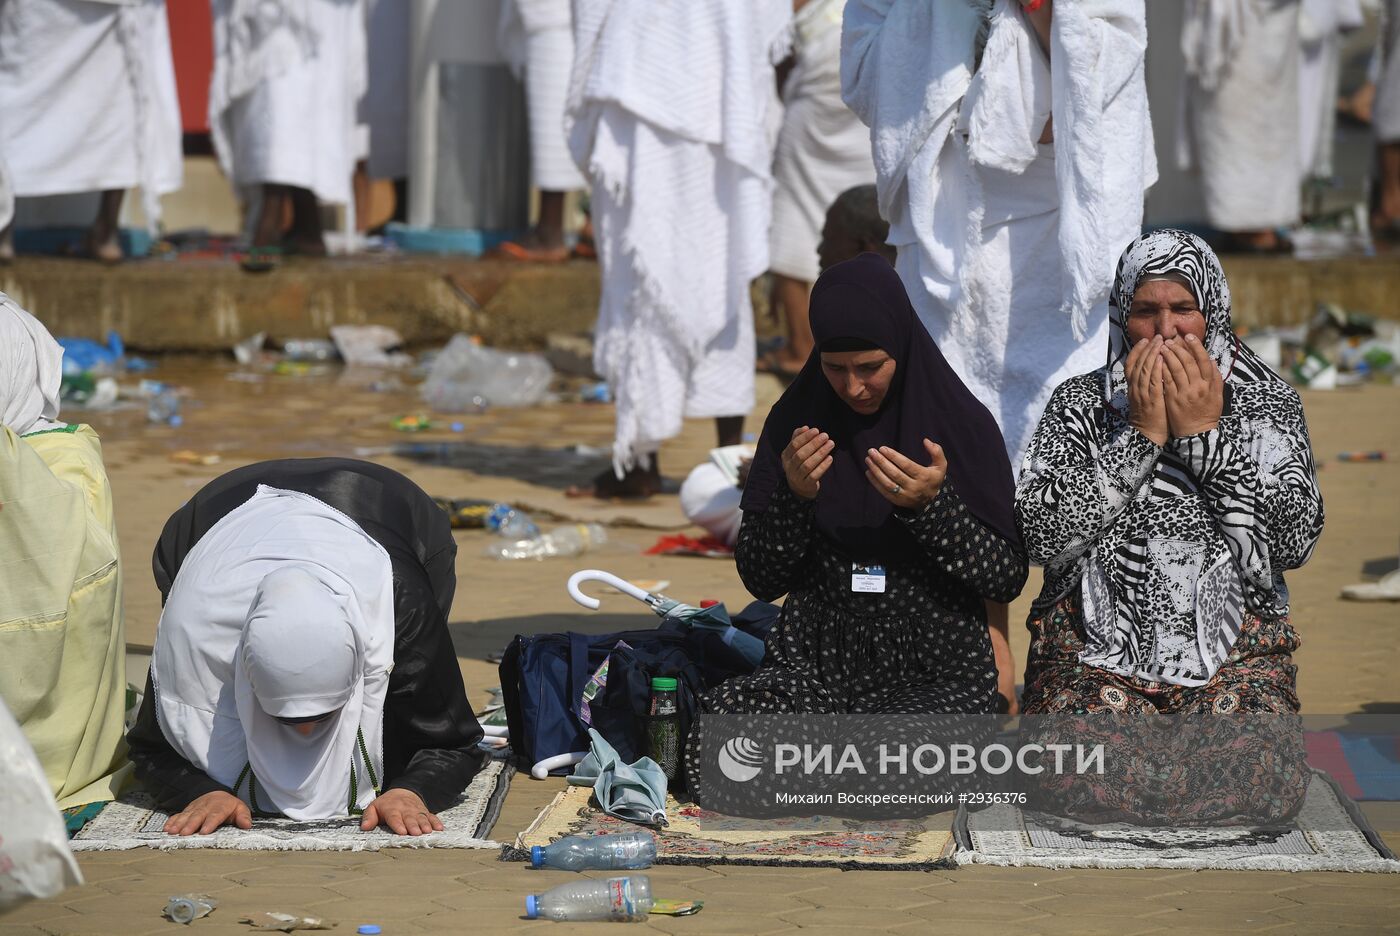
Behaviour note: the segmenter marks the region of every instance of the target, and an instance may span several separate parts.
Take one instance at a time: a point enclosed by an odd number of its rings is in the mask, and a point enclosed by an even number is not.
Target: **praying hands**
[[[1164,446],[1169,439],[1184,437],[1215,429],[1223,410],[1223,379],[1199,339],[1192,333],[1179,338],[1164,339],[1159,335],[1140,341],[1130,352],[1125,365],[1129,402],[1129,423],[1158,446]]]

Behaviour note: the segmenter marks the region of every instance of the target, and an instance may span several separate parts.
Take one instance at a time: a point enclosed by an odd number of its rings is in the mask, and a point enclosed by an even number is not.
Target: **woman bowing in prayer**
[[[1289,621],[1289,601],[1283,573],[1307,561],[1322,531],[1323,513],[1301,401],[1296,393],[1234,335],[1228,288],[1218,259],[1197,236],[1164,229],[1138,238],[1122,255],[1111,300],[1109,347],[1106,366],[1064,382],[1055,390],[1030,446],[1017,488],[1016,511],[1031,560],[1045,566],[1045,585],[1032,609],[1024,713],[1266,713],[1290,716],[1300,711],[1291,656],[1300,642]],[[1283,751],[1273,781],[1300,795],[1306,771],[1282,763]],[[1194,799],[1198,819],[1225,816],[1240,804]],[[1111,813],[1113,788],[1094,794]],[[1225,798],[1258,797],[1243,785]],[[1124,818],[1141,818],[1124,802]]]
[[[145,700],[128,740],[138,776],[172,815],[164,828],[169,834],[209,834],[225,823],[250,829],[254,815],[281,815],[305,821],[362,814],[362,830],[383,825],[396,834],[420,835],[443,829],[435,814],[452,803],[482,765],[481,729],[472,714],[446,624],[455,587],[455,547],[447,518],[415,484],[390,469],[355,460],[324,458],[259,463],[230,472],[207,485],[167,521],[154,555],[155,577],[164,599]]]
[[[717,687],[702,697],[703,710],[715,713],[993,713],[1002,705],[985,612],[986,601],[1009,602],[1019,593],[1029,571],[1012,513],[1013,479],[1001,435],[993,418],[959,380],[919,322],[895,270],[878,255],[868,253],[823,271],[813,290],[810,316],[817,348],[767,418],[743,497],[743,520],[735,555],[745,586],[761,600],[788,596],[760,670]]]

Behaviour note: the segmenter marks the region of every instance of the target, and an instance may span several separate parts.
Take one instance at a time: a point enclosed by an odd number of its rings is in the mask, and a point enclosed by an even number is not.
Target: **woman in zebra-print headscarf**
[[[1063,382],[1053,393],[1025,459],[1015,499],[1018,519],[1032,561],[1045,566],[1045,585],[1033,608],[1023,711],[1027,713],[1130,711],[1192,714],[1246,712],[1294,715],[1299,710],[1292,653],[1297,647],[1283,574],[1307,561],[1322,530],[1323,511],[1300,397],[1237,338],[1232,328],[1229,290],[1217,258],[1199,238],[1183,231],[1162,230],[1140,237],[1122,254],[1110,302],[1110,340],[1106,366]]]

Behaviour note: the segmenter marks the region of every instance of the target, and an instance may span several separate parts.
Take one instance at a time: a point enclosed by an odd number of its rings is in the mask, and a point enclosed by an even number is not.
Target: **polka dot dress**
[[[788,595],[781,618],[769,638],[764,665],[755,673],[728,681],[701,696],[702,710],[718,714],[955,713],[993,713],[998,708],[997,674],[987,629],[984,601],[1008,602],[1020,592],[1028,572],[1024,551],[983,526],[959,500],[950,482],[922,512],[895,511],[907,533],[878,561],[887,569],[883,594],[852,591],[852,561],[818,530],[813,517],[814,502],[797,498],[785,485],[776,490],[766,512],[746,512],[736,549],[737,567],[748,590],[763,600]]]

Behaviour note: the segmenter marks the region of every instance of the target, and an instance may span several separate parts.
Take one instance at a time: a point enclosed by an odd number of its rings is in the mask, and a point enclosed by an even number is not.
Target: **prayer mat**
[[[973,814],[961,808],[954,824],[957,863],[1058,868],[1157,868],[1292,871],[1400,872],[1400,864],[1357,808],[1326,775],[1315,769],[1301,811],[1288,828],[1264,830],[1245,827],[1186,828],[1144,827],[1117,823],[1094,825],[1057,818],[1001,804]]]
[[[1309,765],[1327,773],[1352,800],[1361,800],[1400,801],[1400,739],[1393,735],[1379,735],[1331,730],[1304,733]]]
[[[680,803],[668,794],[666,811],[671,823],[663,830],[649,829],[657,840],[658,864],[749,865],[838,868],[852,870],[930,870],[951,868],[952,837],[947,827],[948,813],[926,820],[867,822],[828,817],[758,820],[728,816]],[[605,815],[592,799],[592,787],[573,786],[560,793],[502,855],[502,860],[527,860],[532,845],[543,846],[565,836],[631,832],[644,827]]]
[[[390,847],[439,848],[500,848],[502,844],[487,838],[498,816],[514,770],[508,760],[494,757],[474,778],[457,803],[437,815],[445,827],[444,831],[417,837],[396,835],[380,828],[369,832],[360,831],[358,818],[305,822],[282,818],[254,818],[253,829],[246,831],[224,826],[211,835],[171,836],[161,831],[168,817],[147,793],[131,793],[108,805],[69,842],[74,851],[122,850],[143,847],[159,849],[202,848],[296,851],[372,851]]]

